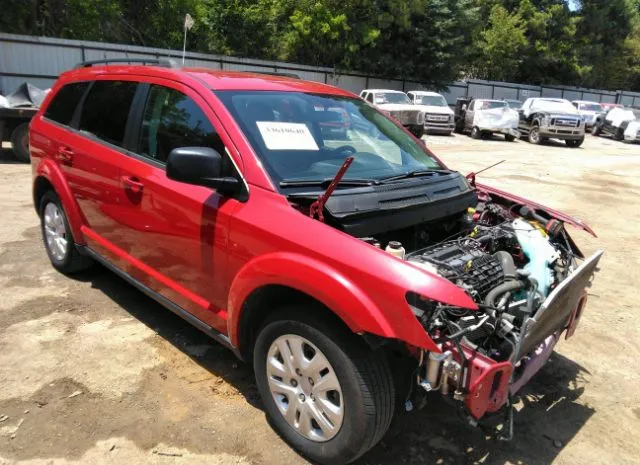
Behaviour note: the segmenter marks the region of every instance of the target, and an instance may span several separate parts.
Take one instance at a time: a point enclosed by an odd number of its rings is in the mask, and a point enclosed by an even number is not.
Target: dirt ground
[[[30,166],[15,162],[8,149],[0,157],[0,464],[111,464],[134,463],[165,464],[296,464],[307,463],[287,447],[268,425],[258,399],[251,370],[223,348],[109,272],[99,267],[73,280],[59,274],[48,264],[31,198]],[[428,137],[428,145],[450,166],[466,173],[502,160],[507,161],[480,176],[481,180],[576,215],[589,222],[599,235],[597,239],[577,230],[573,235],[586,253],[607,249],[579,330],[572,340],[560,344],[550,361],[521,394],[515,419],[516,437],[511,443],[497,441],[490,426],[475,428],[465,425],[450,404],[435,398],[419,413],[397,418],[383,441],[358,463],[365,464],[640,464],[640,377],[638,369],[640,330],[635,303],[640,277],[640,147],[589,136],[581,149],[568,149],[562,145],[537,147],[524,142],[476,141],[464,136]]]

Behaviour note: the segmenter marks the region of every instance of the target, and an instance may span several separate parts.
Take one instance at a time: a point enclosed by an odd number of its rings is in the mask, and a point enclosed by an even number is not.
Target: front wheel
[[[597,123],[592,127],[591,132],[591,134],[595,136],[598,136],[601,132],[601,130]]]
[[[506,142],[513,142],[515,140],[515,136],[514,136],[510,134],[506,134],[504,137]]]
[[[537,126],[532,126],[529,132],[528,139],[530,143],[538,145],[542,145],[543,139],[540,134],[539,126],[535,125]]]
[[[344,464],[353,461],[373,447],[387,431],[393,415],[395,394],[392,377],[384,354],[377,353],[368,348],[359,337],[340,327],[308,313],[309,309],[287,308],[269,321],[260,332],[255,345],[253,359],[257,385],[267,414],[274,429],[297,451],[317,463],[330,464]]]
[[[482,133],[478,127],[473,127],[471,131],[471,137],[474,139],[479,139],[482,137]]]
[[[565,140],[565,144],[569,147],[574,148],[580,147],[584,141],[584,138],[580,138],[582,139],[572,140]]]

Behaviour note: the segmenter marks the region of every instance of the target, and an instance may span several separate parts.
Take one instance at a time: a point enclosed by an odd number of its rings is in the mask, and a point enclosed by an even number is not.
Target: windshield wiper
[[[418,169],[420,170],[415,170],[405,173],[381,179],[380,182],[384,183],[391,182],[398,180],[406,179],[416,177],[427,176],[431,176],[436,174],[443,175],[450,174],[453,172],[449,170],[437,169]]]
[[[335,178],[325,178],[323,179],[310,180],[302,179],[287,179],[280,181],[279,186],[282,187],[316,187],[327,188]],[[380,183],[379,181],[371,179],[362,179],[358,178],[356,179],[344,179],[339,181],[336,185],[343,187],[354,187],[369,186]]]

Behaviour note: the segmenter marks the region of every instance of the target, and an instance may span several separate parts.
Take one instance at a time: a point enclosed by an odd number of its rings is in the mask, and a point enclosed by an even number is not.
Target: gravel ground
[[[31,201],[30,166],[15,162],[8,149],[0,152],[0,335],[0,464],[105,464],[138,463],[161,464],[298,464],[306,462],[290,450],[268,426],[257,396],[250,368],[234,359],[233,355],[115,276],[99,267],[72,280],[59,274],[49,265],[41,241],[38,223]],[[465,136],[427,137],[427,143],[448,165],[466,173],[505,159],[504,163],[480,175],[481,180],[586,219],[600,236],[596,239],[576,230],[573,236],[587,254],[603,247],[606,251],[581,326],[572,340],[560,344],[550,361],[521,394],[515,419],[516,438],[508,443],[496,441],[490,424],[477,429],[463,424],[450,404],[434,398],[421,413],[397,418],[384,440],[358,463],[367,464],[632,464],[640,458],[640,381],[634,365],[639,357],[640,330],[633,298],[640,282],[640,230],[637,216],[640,211],[640,147],[589,136],[581,149],[568,149],[561,144],[539,147],[523,142],[475,141]]]

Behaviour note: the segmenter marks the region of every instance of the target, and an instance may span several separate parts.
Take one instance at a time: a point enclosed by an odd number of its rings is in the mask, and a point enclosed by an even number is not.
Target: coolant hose
[[[504,251],[497,251],[492,255],[497,259],[500,264],[503,271],[504,276],[506,280],[511,280],[516,279],[517,275],[517,270],[512,256],[508,252]]]
[[[495,306],[494,301],[501,295],[507,292],[511,292],[519,290],[525,287],[525,282],[518,280],[511,280],[497,286],[490,291],[485,298],[484,303],[489,306],[493,307]]]

